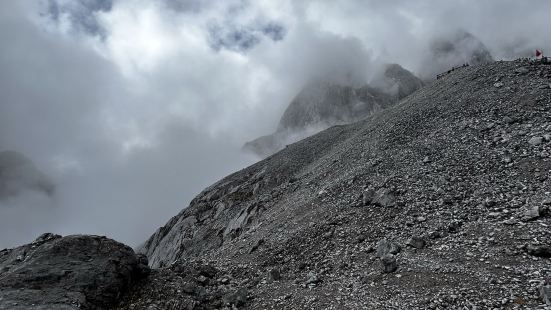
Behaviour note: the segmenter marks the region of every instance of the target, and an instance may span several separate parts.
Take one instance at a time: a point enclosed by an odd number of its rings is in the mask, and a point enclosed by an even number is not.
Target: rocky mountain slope
[[[227,177],[206,189],[186,208],[153,234],[138,251],[148,256],[152,269],[149,276],[136,281],[132,274],[144,274],[143,260],[121,245],[92,236],[72,251],[55,250],[63,238],[47,236],[30,245],[0,252],[0,303],[14,300],[11,294],[22,292],[23,296],[51,296],[51,288],[67,297],[76,292],[80,299],[93,303],[81,307],[95,310],[117,302],[116,309],[546,309],[551,305],[551,67],[521,61],[493,63],[459,69],[407,97],[395,105],[354,124],[335,126],[290,146],[260,162]],[[84,285],[72,285],[74,278],[90,283],[90,272],[78,277],[83,267],[107,276],[96,277],[100,287],[120,282],[120,268],[126,266],[123,278],[135,283],[126,294],[119,296]],[[79,307],[61,300],[49,309],[74,309]],[[108,297],[105,302],[96,303],[98,295]],[[99,242],[112,244],[107,247],[93,246]],[[129,286],[119,286],[121,294]],[[58,265],[63,260],[71,265]]]
[[[37,169],[30,159],[17,152],[11,151],[0,152],[0,199],[16,195],[24,190],[35,190],[51,196],[54,191],[55,187],[53,183],[44,173]]]
[[[355,87],[326,82],[318,82],[307,85],[291,102],[280,119],[276,132],[270,135],[260,137],[245,144],[244,149],[264,157],[272,154],[290,144],[333,125],[350,123],[364,118],[392,105],[423,86],[423,82],[409,71],[396,64],[387,64],[381,73],[376,76],[371,84],[359,87]]]
[[[203,191],[182,211],[156,232],[140,249],[156,269],[120,305],[120,309],[184,309],[213,309],[233,306],[248,309],[542,309],[550,305],[551,275],[551,67],[520,61],[494,63],[457,70],[370,118],[350,125],[335,126],[297,143],[254,165],[229,176]]]

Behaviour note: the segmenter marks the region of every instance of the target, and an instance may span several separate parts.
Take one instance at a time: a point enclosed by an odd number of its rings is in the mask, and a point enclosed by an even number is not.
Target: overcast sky
[[[549,36],[551,0],[520,1],[514,0],[414,1],[406,0],[366,1],[227,0],[215,1],[181,0],[6,0],[0,2],[0,150],[15,150],[26,155],[58,185],[53,198],[30,192],[0,202],[0,248],[31,241],[41,232],[103,234],[135,247],[179,211],[202,189],[220,178],[253,162],[254,158],[239,151],[244,142],[274,131],[284,109],[306,81],[319,76],[344,76],[364,84],[379,64],[396,61],[420,76],[426,73],[427,50],[432,39],[461,29],[471,32],[485,44],[497,60],[530,54],[535,48],[551,51]]]

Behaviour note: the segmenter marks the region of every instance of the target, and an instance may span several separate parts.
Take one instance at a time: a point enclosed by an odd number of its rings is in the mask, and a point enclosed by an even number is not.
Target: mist
[[[340,83],[360,85],[370,80],[384,63],[397,63],[427,80],[434,76],[429,48],[436,38],[447,37],[460,30],[469,32],[485,44],[495,60],[529,56],[536,49],[551,51],[546,29],[551,29],[551,2],[545,0],[526,2],[509,0],[477,1],[356,1],[338,2],[316,1],[272,1],[116,0],[110,1],[23,0],[2,2],[0,13],[0,151],[13,150],[28,156],[57,186],[52,196],[29,190],[0,201],[0,249],[31,241],[43,232],[100,234],[136,246],[187,205],[202,189],[228,174],[252,164],[259,159],[240,151],[245,142],[274,131],[285,108],[303,86],[314,79],[331,79]]]

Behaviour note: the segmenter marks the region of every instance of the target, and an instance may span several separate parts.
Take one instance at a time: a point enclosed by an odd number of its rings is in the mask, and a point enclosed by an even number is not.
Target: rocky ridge
[[[282,149],[287,145],[334,125],[351,123],[362,119],[394,104],[423,86],[423,82],[409,71],[397,64],[387,64],[381,73],[377,74],[372,83],[357,87],[323,81],[309,84],[294,98],[285,111],[280,120],[276,132],[272,134],[260,137],[245,144],[243,148],[263,157],[270,155]]]
[[[549,301],[551,235],[551,67],[518,61],[494,63],[460,69],[411,95],[399,103],[363,121],[334,127],[294,144],[254,165],[229,176],[203,191],[188,207],[157,231],[139,250],[148,256],[159,277],[148,280],[149,287],[167,285],[175,291],[188,280],[220,296],[240,291],[247,301],[201,299],[198,293],[177,294],[166,288],[162,294],[140,289],[120,305],[123,310],[152,301],[160,310],[168,305],[166,300],[177,307],[193,299],[192,309],[238,308],[253,309],[443,309],[449,308],[544,309]],[[205,286],[196,278],[168,283],[161,273],[195,264],[207,264],[219,271]]]

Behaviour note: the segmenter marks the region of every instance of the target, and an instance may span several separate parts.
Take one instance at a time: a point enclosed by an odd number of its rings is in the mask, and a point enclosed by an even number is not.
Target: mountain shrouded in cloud
[[[423,79],[431,79],[435,71],[456,64],[459,58],[445,51],[463,51],[444,43],[436,56],[430,53],[432,44],[443,37],[453,45],[466,40],[449,35],[461,29],[483,44],[494,59],[519,57],[536,48],[551,50],[546,32],[537,30],[551,27],[548,15],[551,5],[548,1],[533,1],[529,7],[520,1],[379,1],[276,1],[115,0],[111,1],[21,0],[1,2],[0,14],[0,150],[12,150],[28,157],[56,186],[51,196],[25,191],[0,202],[0,248],[28,242],[44,231],[65,234],[75,232],[105,234],[132,245],[142,242],[148,234],[187,204],[201,189],[230,172],[241,168],[257,160],[239,151],[245,142],[275,131],[289,103],[312,81],[326,80],[349,87],[350,94],[366,85],[378,88],[392,85],[372,85],[374,77],[386,63],[395,63]],[[427,67],[427,58],[439,66]]]
[[[374,76],[370,84],[359,87],[324,81],[310,83],[293,99],[282,115],[275,133],[258,138],[245,144],[243,149],[264,157],[280,150],[290,143],[294,142],[334,125],[345,124],[360,120],[394,104],[423,86],[423,82],[398,64],[388,64],[383,66],[382,72]]]
[[[23,155],[19,153],[11,151],[0,152],[0,199],[12,196],[15,196],[26,190],[34,190],[50,196],[54,193],[55,186],[47,176],[39,170],[36,167],[30,160]]]

